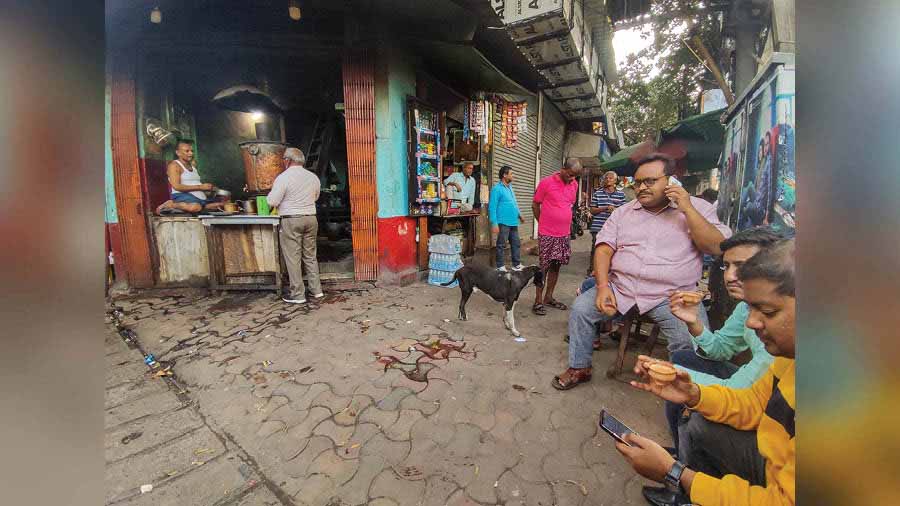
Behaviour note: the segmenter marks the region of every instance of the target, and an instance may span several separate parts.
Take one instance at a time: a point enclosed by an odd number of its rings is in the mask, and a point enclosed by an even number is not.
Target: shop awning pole
[[[536,140],[535,173],[534,183],[536,192],[536,190],[541,178],[540,172],[542,155],[542,139],[543,100],[544,95],[543,92],[538,92],[538,102]],[[538,225],[537,220],[533,220],[533,228],[532,237],[537,237],[538,233]]]

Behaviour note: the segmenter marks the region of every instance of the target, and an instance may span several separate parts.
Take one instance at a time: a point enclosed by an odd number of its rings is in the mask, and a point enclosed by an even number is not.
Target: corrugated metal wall
[[[520,237],[524,239],[532,237],[533,223],[532,203],[535,185],[535,170],[537,143],[537,128],[538,100],[536,96],[527,98],[527,118],[528,128],[525,134],[519,133],[518,142],[516,148],[506,148],[501,145],[499,131],[501,127],[500,116],[496,115],[494,126],[496,132],[492,164],[491,181],[497,182],[497,171],[504,165],[508,165],[513,168],[514,179],[512,185],[520,210],[525,222],[519,229]],[[512,95],[500,95],[505,99],[511,101],[521,101],[524,97]]]
[[[126,274],[129,286],[137,288],[148,288],[154,286],[154,276],[150,253],[149,233],[142,196],[138,155],[138,141],[136,117],[136,94],[133,59],[121,54],[115,56],[111,65],[111,88],[110,109],[111,123],[110,138],[115,190],[116,205],[122,236],[122,245],[125,258]]]
[[[550,100],[545,97],[543,104],[543,113],[541,159],[541,178],[545,177],[559,170],[563,164],[564,142],[566,123],[564,117]]]
[[[348,50],[343,62],[343,83],[344,91],[346,137],[351,207],[352,237],[355,268],[355,279],[359,281],[377,280],[378,272],[377,212],[378,208],[375,167],[375,118],[374,57],[366,50]]]

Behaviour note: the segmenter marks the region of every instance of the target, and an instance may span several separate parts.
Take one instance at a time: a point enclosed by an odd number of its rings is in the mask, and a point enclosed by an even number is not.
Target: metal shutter
[[[537,125],[538,103],[537,97],[527,97],[527,119],[528,129],[524,135],[520,131],[516,148],[506,148],[501,145],[499,133],[496,135],[492,160],[491,181],[496,182],[498,169],[506,164],[513,168],[514,179],[512,185],[521,214],[525,221],[519,228],[520,237],[524,239],[531,238],[533,229],[533,217],[532,206],[535,184],[535,170],[537,143]],[[499,95],[509,101],[522,101],[526,97],[511,95]],[[496,120],[494,124],[495,131],[499,132],[501,125],[500,116],[496,114]]]
[[[541,159],[541,178],[547,177],[560,169],[563,162],[564,140],[566,124],[564,117],[550,100],[545,97],[543,104],[544,110],[542,130]]]

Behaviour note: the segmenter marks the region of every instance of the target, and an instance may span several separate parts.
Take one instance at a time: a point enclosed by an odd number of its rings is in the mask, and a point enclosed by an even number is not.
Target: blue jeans
[[[184,192],[180,192],[178,193],[171,193],[171,199],[176,203],[199,204],[204,207],[209,201],[201,199],[190,193]]]
[[[499,224],[499,232],[496,243],[496,263],[498,268],[504,266],[504,252],[507,239],[510,244],[512,266],[520,265],[520,241],[518,231],[518,226],[511,226]]]
[[[739,366],[727,361],[715,361],[698,356],[693,350],[680,350],[671,354],[671,362],[675,364],[691,370],[713,375],[721,379],[726,379],[732,376]],[[682,414],[684,410],[684,405],[673,403],[667,400],[665,403],[665,412],[672,435],[675,448],[679,448],[678,430],[682,422]]]
[[[595,303],[597,291],[595,286],[577,297],[571,308],[568,325],[569,337],[569,368],[586,368],[592,366],[593,346],[595,331],[595,326],[598,322],[612,320],[622,316],[619,312],[612,316],[608,316],[598,310]],[[685,323],[675,317],[669,309],[669,303],[667,299],[644,314],[651,320],[659,326],[661,333],[668,339],[668,350],[670,355],[679,350],[693,350],[691,336]],[[701,303],[699,313],[700,321],[706,326],[709,326],[705,309]]]

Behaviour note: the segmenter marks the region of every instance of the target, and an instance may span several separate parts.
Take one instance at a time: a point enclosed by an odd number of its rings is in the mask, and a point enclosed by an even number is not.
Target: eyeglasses
[[[661,177],[650,178],[636,179],[634,181],[634,187],[637,189],[644,185],[645,185],[649,188],[656,184],[656,182],[668,176],[663,176]]]
[[[727,271],[729,268],[733,267],[736,269],[742,266],[745,262],[737,262],[731,263],[725,262],[718,268],[723,271]]]

